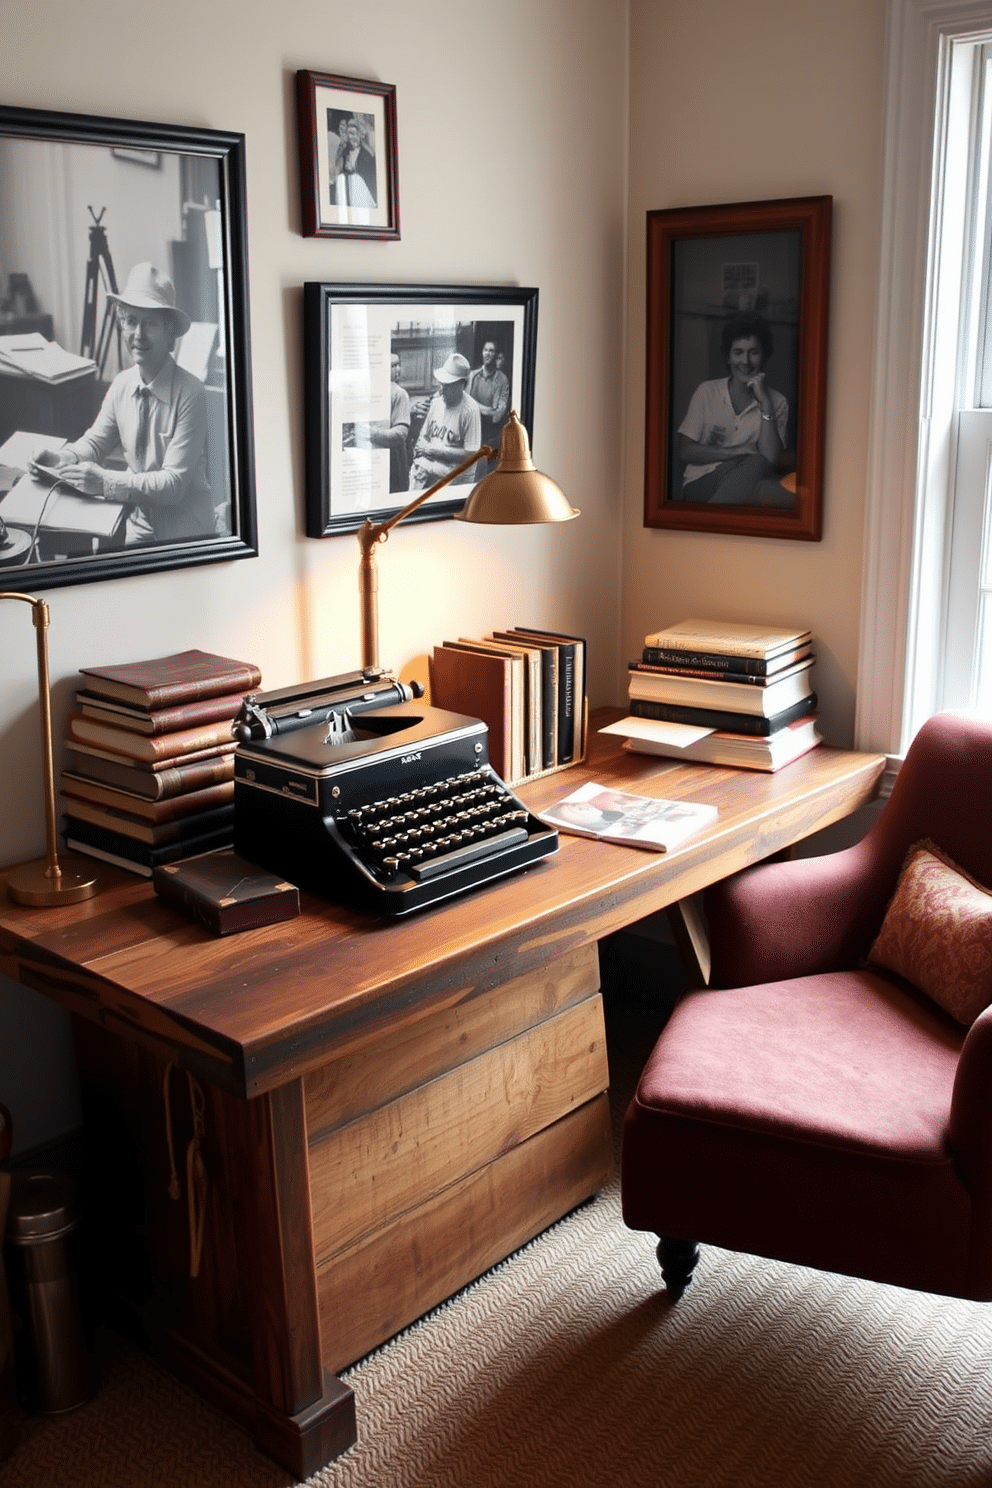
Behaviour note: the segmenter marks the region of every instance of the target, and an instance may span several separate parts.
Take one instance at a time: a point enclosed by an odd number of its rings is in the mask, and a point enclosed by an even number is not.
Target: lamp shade
[[[464,507],[455,514],[457,519],[470,522],[509,525],[568,521],[579,515],[553,480],[536,469],[531,456],[527,430],[512,410],[502,433],[497,469],[477,483]]]

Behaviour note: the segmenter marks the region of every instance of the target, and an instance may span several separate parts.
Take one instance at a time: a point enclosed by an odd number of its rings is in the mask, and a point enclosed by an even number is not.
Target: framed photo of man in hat
[[[538,298],[537,288],[478,287],[364,286],[310,283],[304,285],[304,323],[307,535],[320,537],[358,530],[367,518],[380,522],[447,477],[479,449],[497,450],[511,408],[532,434]],[[475,484],[494,464],[482,454],[408,519],[425,522],[451,516],[463,506]]]
[[[0,287],[0,587],[15,590],[44,588],[253,556],[257,552],[250,381],[243,135],[2,107],[0,111],[0,260],[9,276]]]

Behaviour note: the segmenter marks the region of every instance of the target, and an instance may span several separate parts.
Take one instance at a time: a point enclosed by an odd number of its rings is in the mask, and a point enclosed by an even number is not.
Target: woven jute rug
[[[649,1237],[624,1230],[615,1184],[347,1373],[358,1399],[359,1446],[309,1480],[311,1488],[736,1488],[850,1488],[960,1488],[992,1484],[992,1309],[768,1262],[706,1246],[694,1282],[677,1307],[667,1303]],[[95,1401],[59,1421],[24,1420],[20,1447],[0,1472],[0,1483],[29,1488],[282,1488],[293,1480],[257,1452],[245,1435],[138,1351],[109,1335],[102,1340],[104,1379]],[[653,1010],[627,1009],[623,1019],[626,1044],[610,1035],[616,1110],[625,1102],[632,1070],[650,1045]]]

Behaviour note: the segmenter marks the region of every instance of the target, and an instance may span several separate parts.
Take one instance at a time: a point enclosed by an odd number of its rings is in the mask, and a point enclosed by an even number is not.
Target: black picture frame
[[[0,464],[0,587],[20,591],[58,587],[257,556],[248,282],[244,135],[234,132],[2,106],[0,110],[0,171],[7,185],[0,211],[0,259],[9,278],[0,291],[0,448],[16,433],[77,441],[90,428],[114,379],[131,366],[109,293],[125,291],[130,273],[138,264],[151,263],[175,285],[175,303],[192,322],[173,350],[174,359],[187,375],[187,431],[196,445],[197,514],[187,535],[180,516],[144,525],[137,497],[128,499],[115,529],[109,532],[109,502],[32,504],[22,483],[24,464]],[[32,372],[31,347],[48,362],[50,344],[91,364],[59,381]],[[105,468],[128,468],[120,450],[106,459]],[[52,523],[61,510],[66,526]],[[161,434],[162,460],[169,445]]]
[[[821,539],[832,197],[823,196],[651,211],[647,213],[646,408],[644,526],[817,541]],[[775,427],[783,426],[775,462],[749,485],[741,459],[740,481],[727,486],[719,479],[719,468],[685,460],[681,424],[690,424],[684,438],[703,445],[728,445],[727,424],[715,402],[721,381],[729,384],[726,339],[760,341],[769,367],[768,387],[775,389]],[[702,499],[693,499],[693,486],[701,471],[711,475]],[[748,434],[747,414],[742,412],[741,436]],[[752,403],[752,423],[761,409]]]
[[[439,384],[433,374],[454,354],[466,359],[472,372],[479,370],[484,346],[491,342],[496,349],[496,369],[509,380],[507,412],[514,410],[533,440],[533,410],[537,336],[538,294],[537,288],[391,285],[367,286],[313,282],[303,285],[307,536],[321,538],[358,530],[366,519],[384,521],[407,504],[421,486],[404,484],[402,463],[384,444],[373,445],[374,430],[396,425],[397,396],[391,383],[390,364],[394,352],[400,359],[399,389],[410,399],[408,433],[403,449],[411,469],[418,437]],[[431,521],[450,517],[463,506],[475,481],[487,472],[482,462],[411,515],[409,521]],[[497,422],[482,416],[479,444],[497,448],[506,413]]]
[[[303,236],[396,240],[400,239],[396,87],[367,80],[303,70],[296,73]],[[338,169],[349,123],[356,122],[357,151],[350,156],[351,173]]]

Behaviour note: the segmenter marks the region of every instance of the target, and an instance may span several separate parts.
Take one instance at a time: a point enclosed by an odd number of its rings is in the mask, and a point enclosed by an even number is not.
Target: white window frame
[[[901,756],[920,723],[939,705],[938,678],[943,625],[942,595],[947,557],[950,413],[942,403],[955,379],[934,378],[934,367],[957,366],[957,347],[950,353],[937,332],[941,255],[953,254],[956,246],[940,237],[941,203],[931,204],[932,187],[946,148],[951,44],[992,31],[992,0],[888,0],[880,264],[870,427],[860,656],[855,736],[858,747]],[[954,279],[944,274],[943,289]]]

